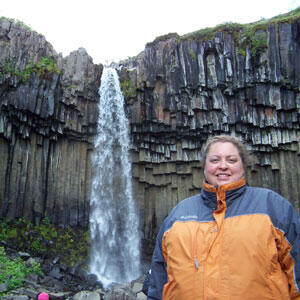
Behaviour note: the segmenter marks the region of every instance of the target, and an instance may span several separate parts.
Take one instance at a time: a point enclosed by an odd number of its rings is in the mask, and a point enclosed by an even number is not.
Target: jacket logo
[[[199,217],[195,215],[191,215],[189,216],[180,216],[180,219],[196,219]]]

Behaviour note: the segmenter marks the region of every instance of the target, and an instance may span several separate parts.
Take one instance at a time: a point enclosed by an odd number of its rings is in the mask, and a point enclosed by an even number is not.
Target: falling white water
[[[139,224],[133,197],[131,177],[131,165],[128,154],[129,144],[129,139],[128,122],[124,110],[124,99],[120,88],[118,76],[116,70],[109,68],[105,68],[101,79],[99,108],[98,131],[98,135],[95,141],[95,146],[96,150],[93,159],[93,169],[94,171],[92,183],[90,215],[91,245],[91,251],[90,272],[97,275],[98,279],[102,282],[105,288],[112,282],[122,283],[129,282],[140,276],[140,241],[138,228]]]

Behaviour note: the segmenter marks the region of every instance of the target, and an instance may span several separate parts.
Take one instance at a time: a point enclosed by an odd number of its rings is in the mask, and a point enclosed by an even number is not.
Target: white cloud
[[[300,0],[277,1],[269,0],[260,1],[256,0],[249,1],[231,0],[224,1],[220,0],[203,1],[199,0],[154,0],[150,1],[140,0],[87,0],[83,1],[73,0],[53,0],[48,2],[40,0],[9,0],[0,5],[0,15],[21,20],[39,33],[43,34],[58,52],[62,52],[64,56],[83,46],[93,58],[95,63],[103,63],[107,60],[117,60],[136,55],[143,50],[146,43],[152,41],[158,36],[172,32],[176,32],[181,35],[207,27],[211,27],[226,22],[248,23],[264,18],[269,18],[296,8],[300,5]]]

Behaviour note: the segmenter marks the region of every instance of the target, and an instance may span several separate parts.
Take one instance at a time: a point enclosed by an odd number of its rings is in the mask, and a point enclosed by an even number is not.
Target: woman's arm
[[[157,236],[156,243],[152,258],[151,269],[149,272],[148,285],[148,291],[147,295],[149,300],[155,299],[156,300],[162,300],[162,294],[164,285],[167,283],[168,279],[166,267],[166,263],[163,255],[162,248],[162,240],[164,233],[164,223],[161,227],[159,232]]]
[[[279,261],[283,270],[286,274],[288,279],[291,299],[296,300],[300,300],[300,220],[299,216],[294,208],[290,204],[287,211],[287,213],[283,220],[284,224],[283,229],[278,229],[278,241],[277,245],[279,254]]]

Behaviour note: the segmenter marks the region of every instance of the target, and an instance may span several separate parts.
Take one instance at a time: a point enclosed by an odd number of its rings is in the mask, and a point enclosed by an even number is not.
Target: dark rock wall
[[[200,162],[201,148],[208,136],[222,133],[237,135],[245,141],[249,150],[254,152],[257,162],[247,169],[247,180],[249,185],[267,187],[275,190],[291,201],[299,211],[300,187],[300,137],[299,122],[300,118],[299,65],[300,61],[299,50],[299,18],[287,22],[270,24],[249,37],[246,46],[242,44],[243,30],[229,32],[225,30],[216,33],[214,37],[205,40],[197,39],[197,35],[179,38],[176,34],[171,34],[146,46],[145,50],[135,59],[125,62],[120,71],[120,75],[128,104],[128,113],[130,117],[133,146],[133,176],[135,180],[135,190],[143,218],[144,239],[153,240],[158,227],[173,206],[184,198],[199,192],[204,178]],[[256,37],[260,39],[260,44],[255,45]]]
[[[255,31],[252,35],[245,35],[243,30],[219,30],[213,36],[204,38],[196,34],[182,37],[172,33],[147,45],[144,51],[135,58],[122,63],[118,70],[126,101],[126,108],[131,127],[131,150],[133,165],[134,190],[141,218],[141,227],[144,239],[151,244],[162,221],[174,205],[186,197],[200,192],[203,180],[203,171],[200,161],[200,149],[209,135],[222,133],[233,134],[242,138],[257,157],[257,162],[247,169],[247,178],[250,185],[272,188],[290,200],[299,211],[300,187],[300,141],[299,118],[300,114],[299,67],[299,19],[295,18],[287,22],[272,23]],[[88,226],[89,200],[92,173],[91,158],[93,151],[93,139],[97,130],[97,115],[98,91],[103,66],[94,64],[84,49],[75,51],[65,58],[56,53],[44,37],[6,19],[0,19],[0,195],[0,211],[2,218],[15,219],[21,217],[37,222],[46,215],[53,223],[61,225]]]
[[[46,216],[54,223],[62,225],[87,226],[89,209],[89,196],[91,176],[91,155],[93,148],[93,137],[96,133],[98,92],[102,70],[102,66],[93,64],[91,59],[83,48],[73,52],[65,58],[55,52],[50,44],[42,36],[6,19],[0,19],[0,103],[1,107],[0,118],[0,210],[2,218],[14,219],[23,217],[35,222]]]

